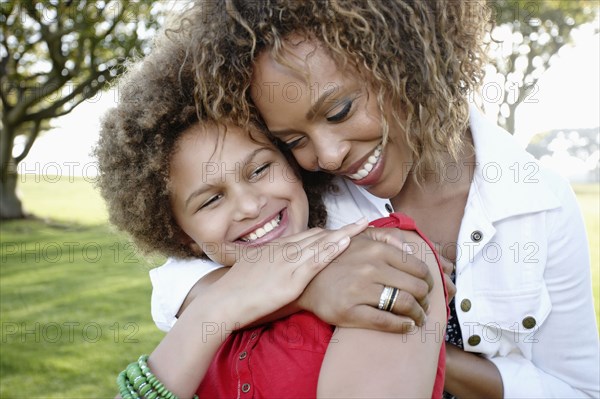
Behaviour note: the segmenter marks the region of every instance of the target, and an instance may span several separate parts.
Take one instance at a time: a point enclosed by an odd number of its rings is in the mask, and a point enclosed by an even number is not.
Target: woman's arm
[[[412,326],[409,332],[403,335],[362,329],[338,328],[328,348],[321,371],[318,389],[318,396],[327,398],[372,397],[382,398],[389,397],[431,397],[432,389],[436,374],[440,349],[445,336],[446,314],[446,305],[441,275],[435,258],[429,251],[429,256],[421,252],[424,242],[416,233],[404,232],[406,241],[418,244],[413,247],[418,249],[414,256],[425,264],[433,277],[434,288],[430,295],[429,308],[425,324],[420,327]],[[402,307],[401,302],[407,298],[402,293],[395,305]],[[346,254],[342,254],[338,259],[342,262]],[[405,258],[412,257],[403,252]]]
[[[488,359],[475,353],[466,352],[459,348],[451,344],[446,344],[446,369],[445,390],[460,398],[476,397],[495,398],[504,398],[502,378],[499,371],[495,365]]]
[[[557,181],[553,190],[558,195],[562,205],[537,216],[533,219],[518,219],[514,222],[520,229],[524,226],[535,226],[535,239],[527,242],[535,246],[537,252],[525,266],[534,267],[540,270],[540,284],[535,286],[540,296],[547,292],[549,299],[549,312],[544,321],[540,320],[534,329],[528,330],[522,326],[522,317],[515,317],[514,328],[491,331],[489,336],[504,340],[506,336],[512,349],[505,355],[496,354],[489,358],[464,351],[448,345],[447,356],[446,390],[460,397],[505,397],[509,398],[538,397],[600,397],[600,367],[598,335],[593,308],[588,247],[583,221],[575,198],[568,184]],[[506,242],[499,241],[512,261],[512,254],[509,247],[515,238]]]
[[[315,277],[299,299],[254,323],[259,324],[284,317],[300,310],[310,311],[329,324],[347,327],[361,328],[400,333],[411,332],[412,324],[423,325],[425,314],[424,306],[428,303],[433,280],[427,267],[411,258],[402,258],[400,249],[385,241],[398,242],[402,240],[396,229],[384,229],[393,231],[382,231],[375,241],[366,232],[360,235],[373,241],[366,253],[363,246],[352,245],[345,251],[349,253],[344,262],[335,261]],[[402,306],[398,305],[394,307],[393,312],[382,312],[373,307],[378,303],[382,285],[404,287],[404,294],[410,296]],[[224,268],[214,271],[198,281],[194,286],[179,310],[181,315],[196,295],[209,287],[229,270]],[[455,292],[453,286],[448,290]]]
[[[505,397],[600,397],[600,356],[598,332],[595,316],[591,283],[591,272],[588,243],[582,216],[572,189],[566,182],[560,186],[555,185],[554,189],[561,201],[562,207],[547,212],[546,220],[546,236],[542,233],[539,239],[548,241],[538,247],[547,246],[547,257],[539,261],[546,263],[543,278],[552,306],[549,314],[532,337],[531,354],[529,358],[519,353],[490,358],[502,376]]]

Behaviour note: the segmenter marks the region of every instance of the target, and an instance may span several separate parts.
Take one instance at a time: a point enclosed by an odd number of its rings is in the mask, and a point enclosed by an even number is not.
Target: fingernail
[[[350,242],[350,237],[348,236],[346,236],[339,240],[337,245],[342,247],[346,245]]]
[[[402,250],[408,254],[414,254],[414,252],[412,248],[409,244],[405,243],[403,243],[402,246]]]

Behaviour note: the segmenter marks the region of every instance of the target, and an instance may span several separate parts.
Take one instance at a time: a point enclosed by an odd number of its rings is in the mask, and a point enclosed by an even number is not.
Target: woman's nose
[[[344,140],[340,140],[336,138],[333,138],[328,140],[324,139],[315,143],[314,147],[318,168],[324,171],[334,172],[342,168],[344,161],[348,154],[351,146],[349,142]]]

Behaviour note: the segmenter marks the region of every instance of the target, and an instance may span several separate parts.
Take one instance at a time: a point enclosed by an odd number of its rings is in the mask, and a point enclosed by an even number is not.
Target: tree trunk
[[[16,188],[18,176],[15,170],[8,170],[5,177],[0,181],[0,219],[4,220],[9,219],[20,219],[25,217],[25,214],[23,210],[22,204],[16,193]]]
[[[517,108],[519,104],[515,103],[516,104],[508,104],[509,110],[509,115],[505,119],[504,129],[508,131],[510,134],[514,135],[515,133],[515,113]]]
[[[6,123],[2,123],[5,125],[0,130],[0,140],[1,144],[0,149],[0,220],[11,219],[19,219],[25,217],[21,202],[16,193],[16,189],[18,177],[15,160],[12,155],[14,139],[14,130]]]

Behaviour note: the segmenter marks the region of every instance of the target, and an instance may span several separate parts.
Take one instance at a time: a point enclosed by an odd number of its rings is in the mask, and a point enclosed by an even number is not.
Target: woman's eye
[[[198,210],[201,210],[214,204],[220,199],[224,196],[222,194],[218,194],[211,197],[200,206]]]
[[[345,118],[346,118],[352,107],[353,101],[349,100],[344,103],[344,104],[343,108],[337,113],[333,115],[326,118],[329,122],[337,122],[341,121]]]
[[[285,150],[291,150],[298,146],[301,142],[303,139],[303,137],[298,138],[287,142],[282,143]]]
[[[260,166],[252,172],[250,176],[250,180],[254,180],[260,177],[266,173],[272,164],[269,162]]]

